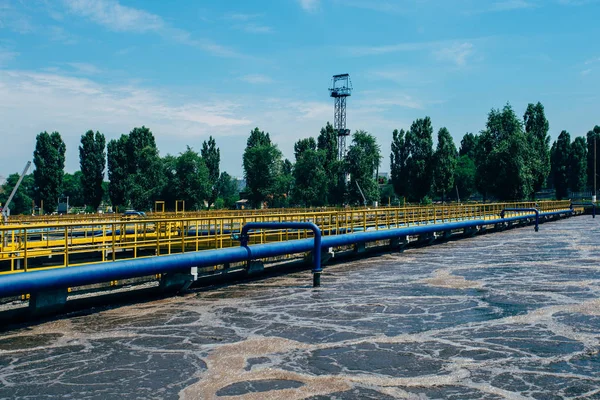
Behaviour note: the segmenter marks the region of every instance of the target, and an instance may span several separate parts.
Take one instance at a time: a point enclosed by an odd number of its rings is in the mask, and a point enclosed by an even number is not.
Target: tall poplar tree
[[[81,144],[79,148],[81,179],[84,201],[87,205],[96,210],[102,201],[103,195],[103,188],[104,172],[106,163],[105,138],[103,134],[97,131],[95,134],[91,129],[81,136]]]
[[[550,172],[550,137],[548,133],[549,129],[549,123],[546,118],[543,105],[539,102],[536,104],[528,104],[524,117],[524,126],[531,153],[529,158],[530,162],[531,173],[533,178],[533,194],[542,189]]]
[[[413,122],[410,129],[406,135],[407,159],[406,165],[408,178],[408,186],[409,198],[414,201],[419,201],[429,194],[432,186],[432,179],[433,141],[432,137],[433,133],[433,128],[429,117],[417,120]]]
[[[556,191],[556,199],[561,200],[568,196],[569,178],[569,169],[571,160],[570,153],[570,149],[571,145],[570,140],[570,135],[567,131],[563,130],[554,143],[551,150],[551,166],[554,186]]]
[[[208,181],[207,183],[209,188],[207,200],[208,206],[208,210],[214,204],[219,194],[220,160],[220,150],[216,145],[216,140],[210,135],[208,142],[204,141],[202,145],[201,154],[203,160],[208,170]]]
[[[574,192],[580,192],[584,191],[587,183],[587,148],[586,139],[582,137],[576,137],[574,141],[572,142],[570,150],[570,160],[569,183],[569,188]]]
[[[442,201],[445,201],[446,195],[454,189],[454,176],[457,163],[457,157],[458,153],[454,144],[453,139],[446,127],[442,127],[438,133],[437,147],[433,157],[434,161],[433,172],[433,187],[436,194],[442,196]]]
[[[392,138],[390,158],[390,169],[391,181],[396,195],[403,197],[408,197],[408,180],[406,164],[407,160],[407,149],[405,139],[405,132],[402,128],[399,132],[397,129],[392,132]]]
[[[45,212],[53,212],[57,206],[64,174],[65,155],[66,147],[58,131],[48,134],[45,130],[36,136],[36,147],[33,156],[35,169],[33,173],[36,199],[39,204],[42,200]]]

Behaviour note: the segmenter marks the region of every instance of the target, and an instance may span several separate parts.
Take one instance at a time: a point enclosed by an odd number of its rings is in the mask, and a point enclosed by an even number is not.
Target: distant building
[[[237,177],[233,179],[237,180],[236,181],[238,186],[238,192],[243,192],[246,187],[246,180],[242,177]]]

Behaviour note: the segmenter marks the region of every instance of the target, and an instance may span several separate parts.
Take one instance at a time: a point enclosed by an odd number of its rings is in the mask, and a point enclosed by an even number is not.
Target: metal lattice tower
[[[346,137],[350,135],[350,130],[346,128],[346,98],[351,96],[352,86],[350,79],[349,74],[333,75],[331,88],[329,89],[331,98],[334,98],[334,129],[338,136],[338,160],[343,160],[346,155]]]

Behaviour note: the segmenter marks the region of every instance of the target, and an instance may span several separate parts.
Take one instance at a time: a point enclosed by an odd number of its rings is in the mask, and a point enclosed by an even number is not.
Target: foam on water
[[[65,318],[0,334],[0,398],[72,397],[77,398],[289,399],[437,399],[526,399],[580,398],[600,399],[600,270],[598,266],[600,225],[587,216],[542,225],[539,234],[524,228],[331,266],[324,271],[322,289],[310,289],[308,272],[200,291],[182,296]]]

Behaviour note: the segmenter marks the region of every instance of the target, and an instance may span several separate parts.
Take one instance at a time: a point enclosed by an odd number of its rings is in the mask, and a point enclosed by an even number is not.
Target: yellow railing
[[[156,256],[240,245],[231,238],[231,234],[239,231],[246,222],[284,222],[291,221],[312,222],[318,225],[324,235],[331,235],[370,230],[389,229],[413,225],[432,224],[473,219],[496,219],[504,208],[528,208],[537,206],[541,211],[566,210],[571,204],[567,201],[546,202],[536,202],[476,204],[418,207],[326,210],[320,211],[277,210],[271,213],[263,211],[252,213],[232,214],[213,212],[206,215],[155,218],[155,216],[142,219],[113,221],[91,220],[65,223],[19,224],[0,226],[0,274],[12,273],[49,268],[67,267],[94,262],[113,261],[118,259]],[[304,238],[312,235],[311,231],[293,230],[251,232],[250,243],[262,243]]]

